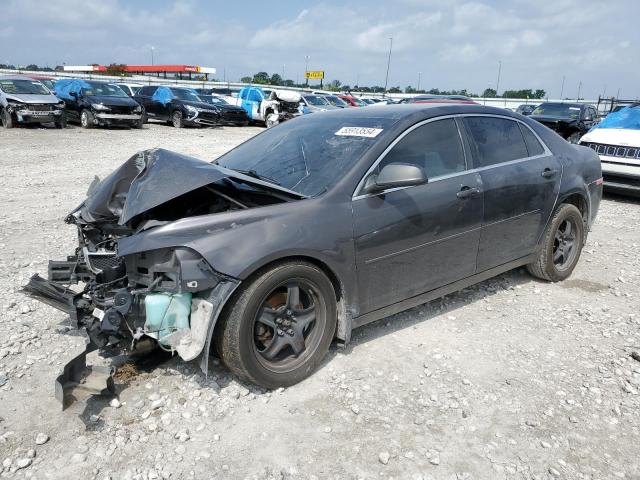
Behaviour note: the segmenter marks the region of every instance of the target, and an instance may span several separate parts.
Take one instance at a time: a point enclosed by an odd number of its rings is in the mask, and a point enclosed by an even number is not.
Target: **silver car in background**
[[[16,124],[45,123],[54,123],[57,128],[64,128],[67,124],[64,110],[65,104],[53,94],[38,80],[19,75],[10,76],[0,76],[0,116],[3,128],[13,128]]]

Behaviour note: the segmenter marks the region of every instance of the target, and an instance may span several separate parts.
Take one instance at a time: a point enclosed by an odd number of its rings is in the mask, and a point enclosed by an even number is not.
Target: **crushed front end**
[[[107,372],[103,367],[88,367],[85,362],[86,354],[96,349],[115,349],[129,353],[156,347],[176,353],[185,360],[193,360],[207,348],[217,318],[225,301],[235,289],[238,282],[217,272],[197,253],[187,248],[171,248],[155,250],[121,257],[117,253],[117,238],[128,233],[118,226],[97,228],[84,222],[77,212],[65,220],[78,226],[79,244],[74,254],[61,261],[50,261],[47,280],[35,274],[24,288],[29,295],[69,314],[74,327],[85,329],[88,338],[86,350],[69,362],[56,382],[56,395],[65,408],[73,399],[73,389],[82,388],[95,394],[113,393],[113,370]]]

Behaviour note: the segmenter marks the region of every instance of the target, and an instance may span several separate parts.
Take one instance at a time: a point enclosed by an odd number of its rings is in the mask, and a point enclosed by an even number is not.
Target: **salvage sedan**
[[[65,312],[89,333],[89,349],[119,344],[135,348],[151,343],[175,352],[186,361],[200,357],[205,372],[210,352],[218,354],[232,373],[266,388],[293,385],[311,374],[321,362],[333,340],[348,344],[353,329],[524,265],[535,276],[552,282],[566,279],[576,266],[588,231],[596,216],[603,188],[598,155],[589,148],[571,145],[540,124],[503,110],[475,105],[413,105],[370,109],[345,109],[300,117],[259,134],[211,163],[156,148],[136,155],[102,181],[92,185],[87,198],[65,220],[78,229],[79,246],[66,260],[50,262],[48,281],[35,275],[25,290]],[[73,377],[82,371],[82,356],[59,378],[60,391],[80,380]]]

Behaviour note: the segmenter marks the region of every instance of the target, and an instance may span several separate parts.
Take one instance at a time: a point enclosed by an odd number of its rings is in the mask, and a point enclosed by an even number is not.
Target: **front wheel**
[[[56,122],[55,123],[55,127],[58,129],[63,129],[67,127],[67,120],[65,115],[62,115],[58,121]]]
[[[272,113],[268,114],[265,123],[267,128],[271,128],[279,123],[279,118],[278,114]]]
[[[546,230],[544,235],[542,248],[536,261],[526,266],[529,273],[538,278],[554,282],[565,280],[570,276],[578,262],[585,239],[585,229],[582,215],[578,208],[571,204],[561,204],[555,212]]]
[[[334,335],[337,320],[336,299],[334,287],[322,270],[312,264],[301,261],[291,261],[275,266],[256,277],[236,293],[223,317],[216,333],[217,350],[226,366],[235,374],[260,386],[271,389],[296,384],[313,373],[327,352]]]
[[[14,127],[14,121],[11,113],[10,113],[5,109],[2,110],[1,119],[3,127],[9,129]]]
[[[184,124],[182,112],[181,112],[177,110],[172,113],[171,119],[172,125],[176,128],[183,128]]]
[[[80,121],[82,128],[86,129],[90,129],[94,127],[94,117],[93,113],[86,109],[81,111]]]

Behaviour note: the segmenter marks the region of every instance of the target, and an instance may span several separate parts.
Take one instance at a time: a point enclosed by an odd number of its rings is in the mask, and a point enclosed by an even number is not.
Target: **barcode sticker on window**
[[[384,130],[379,128],[355,127],[343,127],[334,134],[340,136],[352,136],[359,137],[374,138]]]

